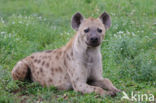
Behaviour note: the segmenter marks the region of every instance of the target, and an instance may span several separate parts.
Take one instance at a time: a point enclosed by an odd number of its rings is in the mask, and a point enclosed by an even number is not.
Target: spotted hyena
[[[102,58],[100,50],[100,46],[105,35],[106,30],[110,29],[111,21],[110,17],[105,11],[100,17],[96,18],[84,18],[79,12],[74,15],[73,15],[71,23],[72,27],[72,28],[76,30],[76,33],[74,37],[64,46],[58,49],[34,53],[32,55],[25,58],[19,61],[15,66],[12,71],[12,76],[14,80],[19,80],[23,81],[27,79],[29,79],[33,81],[38,82],[43,86],[54,86],[59,89],[64,90],[74,89],[76,91],[83,93],[90,93],[94,92],[101,95],[114,95],[119,91],[112,83],[109,79],[105,78],[103,78],[102,73],[103,72],[102,65]]]

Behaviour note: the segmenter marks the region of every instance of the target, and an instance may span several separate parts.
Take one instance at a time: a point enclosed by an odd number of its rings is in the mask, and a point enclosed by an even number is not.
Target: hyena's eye
[[[100,34],[102,31],[102,29],[98,28],[97,29],[97,30]]]
[[[88,28],[83,31],[86,33],[90,32],[89,31],[89,28]]]

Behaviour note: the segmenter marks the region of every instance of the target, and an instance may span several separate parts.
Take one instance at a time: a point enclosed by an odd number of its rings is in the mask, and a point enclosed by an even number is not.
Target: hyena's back
[[[31,80],[39,82],[40,84],[44,86],[48,86],[53,85],[61,89],[66,89],[65,86],[66,85],[70,85],[69,77],[67,73],[67,71],[64,64],[65,60],[64,59],[64,54],[63,50],[59,49],[54,50],[35,53],[30,56],[29,56],[18,62],[15,66],[12,71],[12,76],[14,80],[22,80],[31,79]]]

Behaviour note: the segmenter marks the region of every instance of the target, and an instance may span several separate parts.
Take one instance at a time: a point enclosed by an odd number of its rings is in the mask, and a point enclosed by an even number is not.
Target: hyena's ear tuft
[[[105,11],[104,13],[102,13],[100,17],[99,17],[102,21],[106,29],[109,29],[111,25],[111,19],[109,15],[109,13],[108,15]]]
[[[77,13],[73,15],[71,23],[73,29],[78,30],[79,27],[82,22],[82,21],[84,18],[81,13],[77,12]]]

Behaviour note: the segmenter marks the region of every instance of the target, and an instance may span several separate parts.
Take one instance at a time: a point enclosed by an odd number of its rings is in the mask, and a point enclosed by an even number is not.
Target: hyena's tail
[[[11,73],[12,75],[13,80],[18,80],[22,81],[27,80],[31,80],[30,77],[30,73],[31,75],[30,69],[27,64],[26,61],[25,63],[23,59],[22,61],[20,61],[16,64]]]

